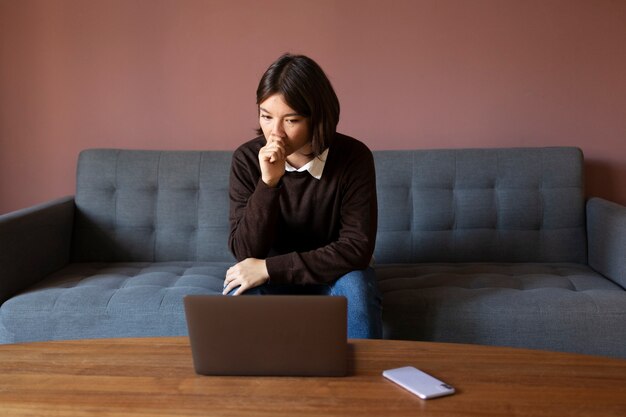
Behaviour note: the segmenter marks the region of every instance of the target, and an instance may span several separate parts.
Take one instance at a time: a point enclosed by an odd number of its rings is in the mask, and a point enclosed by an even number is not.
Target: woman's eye
[[[267,115],[261,115],[261,119],[266,120],[271,120],[271,117]]]
[[[292,124],[298,123],[299,121],[299,119],[287,119],[287,121],[286,119],[287,123]]]

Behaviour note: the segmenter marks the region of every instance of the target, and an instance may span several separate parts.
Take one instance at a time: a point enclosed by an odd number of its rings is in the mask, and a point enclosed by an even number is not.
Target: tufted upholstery
[[[379,207],[379,228],[375,258],[380,263],[409,262],[586,262],[586,244],[581,151],[575,148],[528,148],[514,149],[383,151],[375,153]],[[79,157],[76,200],[77,214],[73,252],[75,261],[109,260],[114,261],[159,261],[180,260],[203,261],[233,261],[225,244],[228,234],[228,169],[231,152],[178,152],[99,150],[87,150]]]
[[[375,153],[379,207],[379,229],[375,257],[378,263],[421,262],[586,262],[586,247],[582,166],[582,154],[578,148],[527,148],[523,149],[486,149],[399,151],[383,151]]]
[[[386,265],[377,267],[377,275],[385,302],[385,337],[393,339],[435,340],[437,341],[504,345],[611,355],[623,351],[626,314],[626,295],[621,287],[582,264],[483,263],[446,263],[444,264]]]
[[[91,337],[108,337],[166,335],[185,335],[186,331],[182,302],[183,296],[189,294],[221,294],[225,272],[231,263],[203,262],[174,262],[136,263],[83,263],[72,264],[52,275],[38,285],[6,302],[2,308],[2,321],[6,329],[28,329],[28,332],[16,332],[14,342],[56,339],[71,339]]]
[[[81,153],[78,164],[76,199],[76,219],[73,250],[73,260],[78,262],[91,261],[210,261],[229,262],[234,260],[225,243],[228,236],[228,183],[231,152],[178,152],[102,150],[89,150]]]

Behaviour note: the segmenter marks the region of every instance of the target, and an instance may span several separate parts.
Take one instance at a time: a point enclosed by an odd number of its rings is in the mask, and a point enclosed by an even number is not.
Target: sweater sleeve
[[[239,262],[247,258],[265,259],[270,251],[275,238],[276,228],[279,212],[280,187],[272,188],[267,186],[260,178],[260,171],[255,153],[241,148],[234,153],[231,169],[229,190],[230,206],[230,212],[229,216],[230,224],[229,248]]]
[[[350,271],[364,269],[369,266],[374,250],[377,226],[377,204],[375,171],[373,157],[370,151],[363,144],[364,151],[348,163],[341,182],[340,221],[337,238],[325,246],[306,252],[293,252],[267,258],[266,263],[271,281],[275,283],[308,284],[330,283]]]

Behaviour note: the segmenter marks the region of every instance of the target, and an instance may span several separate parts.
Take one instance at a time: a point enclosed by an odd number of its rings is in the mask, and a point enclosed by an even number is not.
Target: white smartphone
[[[387,370],[383,371],[383,376],[423,399],[427,399],[454,394],[455,390],[453,387],[435,378],[430,375],[411,366]]]

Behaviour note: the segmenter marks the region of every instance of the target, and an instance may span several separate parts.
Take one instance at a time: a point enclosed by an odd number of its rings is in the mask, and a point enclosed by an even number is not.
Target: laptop
[[[190,295],[183,298],[195,372],[204,375],[274,376],[345,376],[347,372],[347,301],[345,297],[313,295],[246,296]]]

